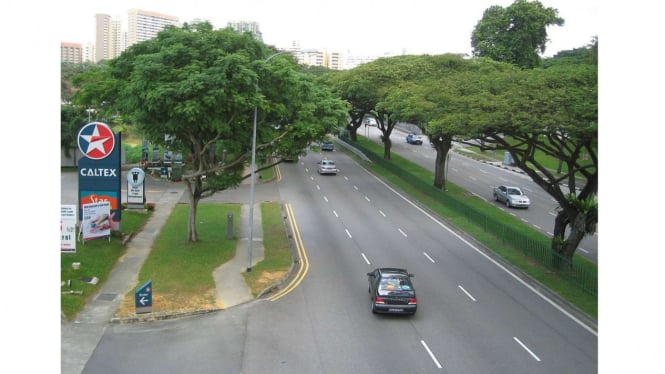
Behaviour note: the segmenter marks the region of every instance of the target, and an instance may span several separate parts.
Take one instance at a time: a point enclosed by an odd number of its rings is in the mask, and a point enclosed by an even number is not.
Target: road
[[[109,325],[85,368],[84,373],[164,372],[217,373],[380,373],[560,373],[565,372],[596,373],[598,369],[598,344],[596,332],[488,257],[480,250],[370,174],[341,152],[325,155],[335,159],[340,170],[339,175],[321,176],[316,173],[316,162],[322,155],[310,154],[297,163],[280,165],[282,179],[278,186],[281,199],[292,207],[295,233],[301,240],[311,267],[299,286],[276,300],[257,300],[211,315],[136,325]],[[419,302],[419,312],[413,317],[373,315],[370,310],[366,273],[378,266],[403,266],[413,273]]]
[[[480,198],[496,205],[501,209],[519,218],[526,223],[550,237],[553,235],[554,221],[558,204],[553,198],[531,180],[528,176],[463,156],[451,151],[447,173],[447,180],[471,192]],[[406,143],[406,133],[397,129],[391,134],[392,147],[390,151],[434,172],[436,156],[436,150],[429,146],[428,140],[421,146],[413,145]],[[502,184],[520,186],[530,198],[532,204],[529,209],[513,209],[494,202],[492,195],[492,188]],[[598,233],[583,239],[576,252],[597,264],[598,261]],[[380,132],[376,127],[361,127],[358,135],[368,137],[378,143]]]

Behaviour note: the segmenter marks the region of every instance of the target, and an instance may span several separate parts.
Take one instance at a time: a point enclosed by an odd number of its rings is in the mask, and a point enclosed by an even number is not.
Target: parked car
[[[503,203],[505,203],[507,207],[516,207],[528,208],[530,205],[530,201],[529,197],[524,194],[522,190],[518,187],[502,185],[494,188],[493,193],[494,200]]]
[[[421,136],[420,135],[412,134],[408,134],[406,138],[407,143],[412,144],[418,145],[422,145],[423,141]]]
[[[378,268],[368,273],[369,291],[371,302],[371,312],[376,313],[415,314],[417,310],[417,300],[415,290],[411,278],[414,276],[405,269],[399,268]]]
[[[322,143],[321,144],[321,150],[324,151],[334,151],[334,144],[331,142],[324,142]]]
[[[338,169],[334,161],[326,158],[325,158],[318,162],[318,173],[321,174],[336,174],[338,173]]]

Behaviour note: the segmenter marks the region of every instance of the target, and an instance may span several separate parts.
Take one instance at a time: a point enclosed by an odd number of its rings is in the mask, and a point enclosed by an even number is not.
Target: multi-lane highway
[[[509,170],[511,169],[497,167],[492,164],[480,162],[456,152],[451,152],[447,172],[447,179],[451,182],[462,187],[502,209],[519,218],[550,237],[552,236],[558,203],[526,175]],[[391,135],[392,146],[391,151],[419,165],[434,171],[436,156],[436,150],[429,146],[428,140],[421,146],[406,143],[406,133],[397,129]],[[493,201],[492,191],[493,187],[504,184],[520,186],[530,198],[532,206],[528,209],[511,209]],[[598,258],[598,235],[594,234],[583,239],[578,248],[577,253],[596,263]],[[376,127],[362,127],[358,134],[378,142],[380,132]]]
[[[373,176],[340,151],[324,154],[335,160],[340,170],[338,175],[319,176],[316,171],[316,162],[323,155],[311,153],[296,163],[280,165],[281,180],[277,185],[282,200],[292,210],[294,235],[308,259],[308,272],[296,288],[278,298],[258,300],[214,314],[185,319],[133,325],[109,325],[85,368],[86,373],[162,372],[217,373],[507,373],[596,373],[598,369],[598,345],[597,332],[496,262],[403,196]],[[406,267],[413,274],[420,305],[414,317],[373,315],[370,310],[366,273],[378,266]]]

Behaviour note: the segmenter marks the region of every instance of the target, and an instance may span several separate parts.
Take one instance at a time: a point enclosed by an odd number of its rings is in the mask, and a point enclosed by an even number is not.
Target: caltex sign
[[[109,221],[111,230],[119,229],[121,217],[121,139],[120,134],[114,134],[112,130],[107,124],[100,122],[92,122],[83,126],[79,131],[77,139],[78,147],[83,155],[78,162],[79,217],[83,217],[83,207],[87,204],[96,204],[108,202],[110,206]]]

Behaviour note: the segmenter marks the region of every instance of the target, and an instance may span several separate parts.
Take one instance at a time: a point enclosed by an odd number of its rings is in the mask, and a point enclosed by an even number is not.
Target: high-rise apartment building
[[[259,25],[257,22],[241,21],[228,21],[227,24],[227,28],[231,28],[235,31],[239,33],[250,32],[256,40],[262,41],[262,34],[259,29]]]
[[[73,43],[61,42],[61,62],[82,63],[83,59],[83,52],[82,45],[78,43]]]
[[[344,60],[343,59],[343,55],[339,52],[333,52],[325,51],[324,65],[328,68],[334,70],[343,70],[345,66]]]
[[[110,55],[111,45],[112,23],[111,16],[106,14],[95,14],[95,46],[96,44],[95,53],[95,62],[112,58],[111,53]]]
[[[112,59],[119,56],[126,47],[126,38],[122,18],[118,16],[112,17],[106,14],[95,14],[96,24],[96,38],[95,42],[96,46],[95,58],[95,62],[108,59]]]
[[[127,24],[128,28],[127,39],[127,47],[142,41],[149,40],[157,36],[160,31],[169,25],[179,26],[179,21],[178,17],[163,14],[155,12],[136,9],[130,9],[128,12],[128,20]]]

